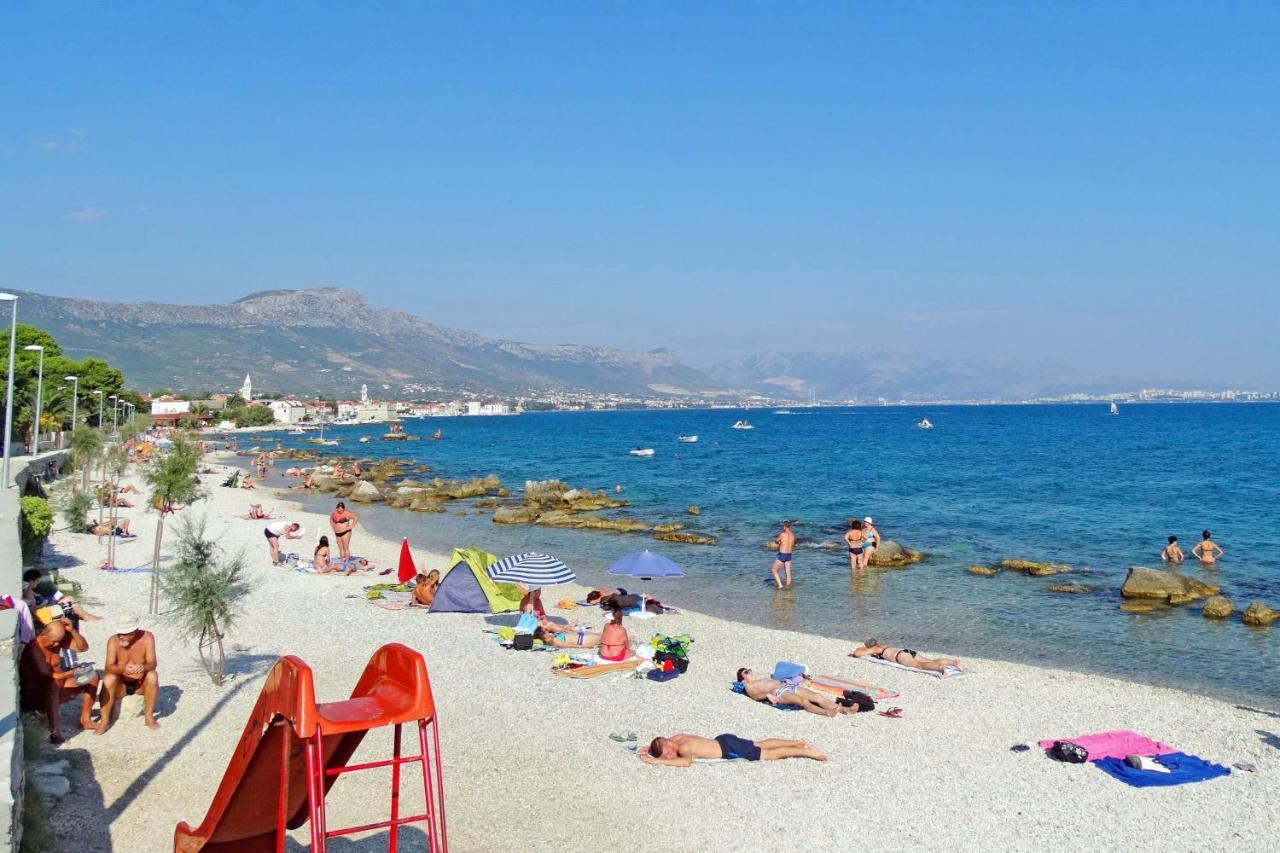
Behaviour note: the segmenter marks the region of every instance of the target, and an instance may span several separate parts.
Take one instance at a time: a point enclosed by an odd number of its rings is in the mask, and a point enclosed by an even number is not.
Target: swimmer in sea
[[[1161,552],[1160,556],[1162,561],[1175,564],[1181,564],[1184,560],[1184,554],[1178,542],[1177,536],[1171,535],[1168,538],[1168,543]]]
[[[790,587],[792,583],[792,557],[796,539],[792,531],[790,522],[783,522],[780,532],[777,537],[777,556],[771,567],[771,573],[777,588]],[[782,584],[779,574],[780,569],[785,569],[786,583]]]
[[[863,546],[864,542],[863,523],[860,519],[850,519],[849,524],[849,529],[844,536],[844,541],[847,546],[849,555],[851,574],[862,568],[861,559],[864,550]]]
[[[1210,530],[1204,530],[1202,534],[1202,541],[1194,546],[1192,550],[1192,554],[1197,557],[1202,564],[1209,565],[1216,563],[1217,559],[1223,555],[1224,551],[1218,544],[1212,541]]]

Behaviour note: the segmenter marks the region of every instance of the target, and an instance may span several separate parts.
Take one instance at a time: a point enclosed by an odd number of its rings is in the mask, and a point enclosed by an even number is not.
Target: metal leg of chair
[[[400,788],[400,766],[402,739],[402,725],[398,723],[394,725],[393,742],[393,754],[391,789],[389,840],[389,853],[397,853],[398,847],[398,827]]]
[[[439,828],[441,853],[447,853],[447,832],[445,814],[445,805],[442,758],[440,749],[439,732],[440,725],[438,716],[432,718],[432,735],[433,733],[436,781],[439,792]]]

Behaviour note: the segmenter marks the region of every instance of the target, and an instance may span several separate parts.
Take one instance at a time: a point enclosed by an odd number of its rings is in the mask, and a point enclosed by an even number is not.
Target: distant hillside
[[[641,352],[573,345],[548,346],[489,339],[475,333],[442,327],[405,312],[373,308],[361,293],[332,287],[294,291],[278,290],[255,293],[227,305],[182,306],[157,303],[118,303],[64,298],[20,292],[20,320],[51,331],[71,357],[100,356],[124,370],[131,385],[145,389],[163,387],[185,391],[237,389],[246,373],[251,374],[257,390],[354,397],[362,384],[399,395],[461,392],[512,395],[556,390],[604,392],[651,396],[686,393],[715,394],[724,386],[664,350]]]

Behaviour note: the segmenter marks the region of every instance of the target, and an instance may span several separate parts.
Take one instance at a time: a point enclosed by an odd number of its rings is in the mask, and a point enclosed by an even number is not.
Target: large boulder
[[[686,512],[687,514],[696,516],[701,514],[701,510],[699,506],[695,505],[692,505],[686,508]]]
[[[718,542],[714,537],[689,532],[669,531],[658,531],[653,534],[654,538],[661,541],[707,545],[713,546]]]
[[[379,489],[371,482],[361,481],[352,488],[350,495],[350,499],[357,502],[368,503],[375,502],[383,500],[383,496]]]
[[[1128,599],[1141,599],[1164,602],[1170,604],[1183,604],[1199,599],[1216,595],[1220,592],[1220,588],[1191,577],[1171,572],[1136,566],[1131,568],[1121,589],[1121,596]]]
[[[1070,572],[1071,568],[1067,565],[1042,562],[1037,562],[1012,558],[1003,560],[999,565],[1004,568],[1015,571],[1020,571],[1033,576],[1050,576]]]
[[[570,485],[559,480],[544,480],[542,481],[526,481],[524,488],[524,502],[532,504],[544,504],[558,502],[563,494],[570,491]]]
[[[621,532],[645,532],[650,530],[650,525],[634,519],[624,518],[602,518],[594,516],[580,517],[581,526],[585,528]]]
[[[1244,624],[1259,627],[1267,627],[1280,620],[1280,611],[1274,610],[1261,602],[1254,601],[1244,611],[1242,619]]]
[[[500,524],[523,524],[532,523],[538,516],[538,511],[535,507],[523,506],[500,506],[493,511],[492,522]]]
[[[875,551],[867,564],[872,567],[883,568],[900,568],[920,562],[923,558],[923,554],[913,549],[904,547],[893,541],[887,540],[882,540],[881,544]]]
[[[970,574],[978,576],[993,576],[999,573],[999,569],[985,566],[974,565],[967,568],[967,570]]]
[[[1202,612],[1202,616],[1206,618],[1219,619],[1226,618],[1230,616],[1234,609],[1232,603],[1226,598],[1220,595],[1216,595],[1206,599]]]
[[[408,507],[411,511],[418,512],[434,512],[441,513],[445,512],[444,499],[428,492],[421,492],[413,498]]]
[[[482,496],[486,494],[488,490],[482,479],[473,479],[465,482],[453,482],[445,484],[442,493],[450,499],[459,499]]]

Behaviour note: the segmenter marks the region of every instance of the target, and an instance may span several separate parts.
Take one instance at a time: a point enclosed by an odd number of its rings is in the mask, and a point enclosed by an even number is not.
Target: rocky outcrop
[[[371,482],[361,481],[352,488],[350,496],[350,500],[358,502],[367,503],[375,502],[383,500],[383,496],[380,490]]]
[[[654,525],[652,529],[655,534],[662,533],[673,533],[683,529],[684,525],[679,523],[666,523],[664,524]]]
[[[445,512],[445,501],[438,496],[425,492],[416,495],[411,502],[408,507],[411,511],[420,512],[436,512],[441,513]]]
[[[970,574],[978,576],[993,576],[999,574],[999,569],[985,566],[973,565],[968,568],[967,570]]]
[[[368,479],[375,483],[382,483],[395,477],[403,476],[403,463],[396,459],[384,459],[376,462],[367,470]]]
[[[1074,594],[1087,594],[1095,591],[1096,587],[1086,585],[1070,583],[1058,583],[1048,586],[1048,591],[1057,593]]]
[[[528,506],[500,506],[493,511],[492,522],[500,524],[528,524],[536,520],[538,516],[538,509]]]
[[[1037,562],[1013,558],[1003,560],[999,565],[1004,568],[1015,571],[1020,571],[1033,576],[1050,576],[1071,572],[1071,567],[1066,565],[1043,562]]]
[[[921,552],[901,546],[896,542],[888,540],[882,540],[881,545],[875,551],[868,563],[869,566],[879,568],[902,568],[920,562],[924,556]]]
[[[713,546],[717,544],[717,540],[713,537],[689,532],[667,531],[656,531],[653,535],[653,539],[669,542],[675,542],[689,544],[696,544]]]
[[[1167,609],[1167,605],[1153,601],[1122,601],[1119,606],[1122,611],[1132,613],[1150,613],[1162,610]]]
[[[1131,568],[1121,589],[1121,596],[1127,599],[1142,599],[1162,602],[1169,604],[1183,604],[1220,593],[1220,588],[1188,576],[1165,571],[1136,566]]]
[[[1206,618],[1219,619],[1228,618],[1232,613],[1234,608],[1231,602],[1226,598],[1220,595],[1215,595],[1206,599],[1202,612],[1202,616]]]
[[[686,508],[686,513],[690,515],[697,516],[701,514],[701,510],[699,506],[692,505]]]
[[[545,504],[558,502],[561,496],[572,489],[569,485],[559,480],[544,480],[542,481],[526,481],[524,488],[524,501],[529,504]]]
[[[1244,624],[1256,627],[1268,627],[1280,619],[1280,612],[1269,607],[1261,602],[1254,601],[1245,610],[1242,617]]]

